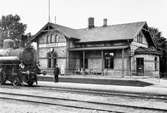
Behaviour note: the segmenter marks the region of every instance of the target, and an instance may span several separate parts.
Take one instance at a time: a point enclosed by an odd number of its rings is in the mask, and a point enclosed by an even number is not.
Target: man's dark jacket
[[[54,75],[57,76],[60,74],[60,70],[57,66],[54,70]]]

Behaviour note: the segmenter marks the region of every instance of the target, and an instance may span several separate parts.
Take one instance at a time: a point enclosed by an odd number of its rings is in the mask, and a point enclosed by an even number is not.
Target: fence
[[[140,79],[144,78],[142,79],[147,78],[156,78],[160,79],[160,74],[161,76],[163,75],[167,75],[167,73],[159,73],[159,71],[151,70],[145,70],[142,72],[138,72],[135,70],[124,70],[114,69],[112,70],[108,69],[104,69],[103,71],[97,68],[96,70],[96,68],[92,69],[87,69],[83,70],[82,68],[80,69],[70,69],[66,70],[67,73],[65,74],[69,75],[80,76],[78,75],[89,76],[95,76],[93,77],[100,76],[106,77],[117,78],[137,78],[135,79],[140,78]]]

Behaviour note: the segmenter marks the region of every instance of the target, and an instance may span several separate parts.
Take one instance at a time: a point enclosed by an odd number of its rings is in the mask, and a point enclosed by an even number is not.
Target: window
[[[47,53],[48,64],[48,68],[54,68],[57,63],[57,54],[54,52],[51,52]]]
[[[54,52],[52,55],[52,61],[53,63],[52,67],[54,68],[56,66],[57,62],[57,54]]]
[[[155,63],[155,71],[158,71],[158,61],[156,56],[154,60],[156,61],[154,61]]]
[[[52,43],[52,34],[50,34],[50,43]]]
[[[51,53],[49,53],[47,54],[48,64],[48,68],[51,68]]]
[[[47,36],[46,42],[47,44],[51,42],[51,38],[49,34]]]
[[[55,43],[55,36],[51,34],[51,43]]]
[[[48,39],[49,35],[47,35],[46,38],[46,45],[48,43]]]
[[[89,68],[88,67],[88,60],[89,59],[85,58],[85,69]],[[83,68],[83,58],[80,59],[81,68]]]
[[[85,67],[87,70],[88,66],[88,59],[86,57],[85,62]]]
[[[143,43],[143,35],[140,33],[141,34],[137,35],[137,42],[139,43]]]
[[[59,42],[59,35],[55,35],[55,42]]]
[[[104,57],[105,63],[105,68],[108,69],[114,69],[114,53],[112,52],[108,52],[104,53],[105,57],[104,55],[105,59]]]
[[[54,57],[53,62],[53,67],[55,67],[57,63],[57,61],[56,57]]]
[[[139,43],[143,43],[143,37],[139,37]]]

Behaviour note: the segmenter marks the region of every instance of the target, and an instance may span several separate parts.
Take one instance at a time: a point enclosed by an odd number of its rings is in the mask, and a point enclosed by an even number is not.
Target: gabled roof
[[[56,30],[64,34],[67,38],[71,38],[78,39],[78,41],[79,43],[90,42],[110,41],[125,40],[130,40],[135,38],[140,31],[142,31],[145,25],[147,26],[146,22],[135,22],[131,23],[121,24],[114,25],[110,25],[106,27],[97,27],[90,29],[86,28],[82,29],[74,29],[60,25],[51,23],[47,23],[39,32],[35,34],[32,40],[35,40],[39,35],[39,34],[43,32],[43,30],[47,29],[47,27],[52,27],[53,30]],[[149,36],[147,40],[151,43],[153,43],[150,45],[154,45],[154,44],[151,37]],[[150,33],[146,33],[148,37],[149,34]]]
[[[69,38],[76,38],[77,40],[78,34],[75,32],[77,31],[71,28],[56,24],[54,24],[49,22],[43,27],[33,36],[32,41],[36,39],[40,34],[46,30],[47,32],[46,28],[47,30],[47,27],[51,27],[53,29],[49,29],[52,30],[58,31],[65,35]]]
[[[54,29],[59,31],[63,33],[65,35],[70,38],[77,38],[78,36],[78,35],[75,29],[74,29],[60,25],[51,23],[49,23],[53,28],[54,26]]]
[[[146,23],[147,22],[136,22],[134,23],[130,23],[114,25],[109,26],[105,27],[97,27],[90,29],[81,29],[77,30],[79,35],[80,42],[86,42],[101,41],[105,41],[122,40],[133,39],[141,30]]]

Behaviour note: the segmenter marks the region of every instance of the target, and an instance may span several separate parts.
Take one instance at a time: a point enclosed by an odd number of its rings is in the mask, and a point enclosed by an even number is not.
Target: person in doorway
[[[65,71],[64,69],[64,65],[62,65],[60,69],[60,74],[63,75],[65,74],[64,70]]]
[[[60,73],[60,70],[57,64],[56,65],[54,69],[54,81],[57,82],[59,81],[58,77]]]

